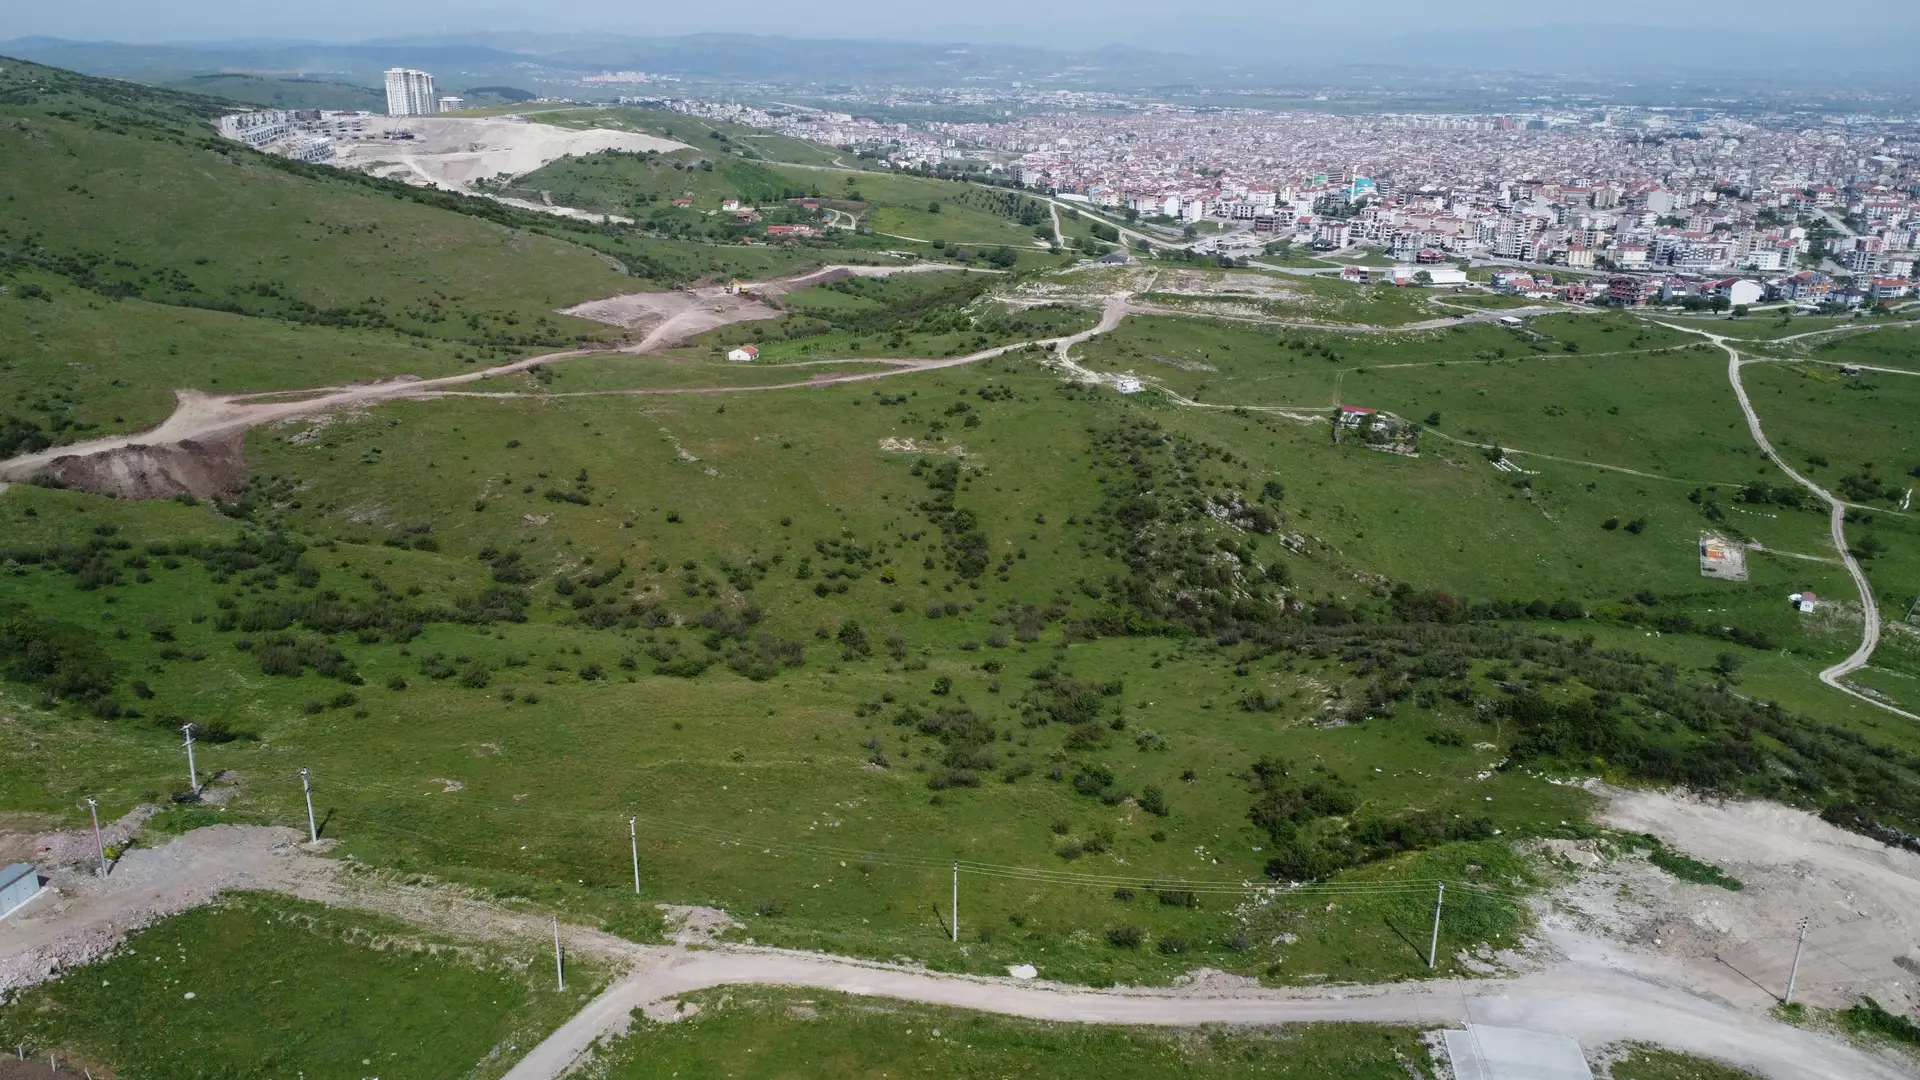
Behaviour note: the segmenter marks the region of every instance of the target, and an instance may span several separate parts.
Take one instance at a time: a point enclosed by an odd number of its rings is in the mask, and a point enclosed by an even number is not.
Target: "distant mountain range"
[[[1033,85],[1095,89],[1242,90],[1253,87],[1418,87],[1431,93],[1453,85],[1531,80],[1533,86],[1598,90],[1636,85],[1693,104],[1707,87],[1759,94],[1834,90],[1911,94],[1918,83],[1900,36],[1843,36],[1815,29],[1729,28],[1702,35],[1628,26],[1454,29],[1403,35],[1302,33],[1292,38],[1259,29],[1210,43],[1204,54],[1110,46],[1080,50],[1002,44],[809,38],[713,33],[671,37],[495,32],[337,43],[267,40],[147,45],[37,37],[0,42],[0,53],[93,74],[170,84],[201,75],[232,73],[376,86],[388,66],[430,69],[451,92],[472,85],[517,86],[544,93],[577,95],[582,75],[634,69],[706,83],[765,83],[821,89],[843,86],[1003,84],[1018,79]]]
[[[191,75],[234,72],[274,76],[323,77],[373,83],[387,67],[402,66],[531,82],[616,70],[638,70],[711,80],[844,83],[937,82],[987,77],[1039,77],[1068,71],[1122,84],[1190,78],[1195,72],[1194,58],[1113,46],[1081,54],[1015,46],[786,38],[738,34],[703,34],[660,39],[577,35],[472,34],[450,37],[340,44],[304,42],[235,42],[141,45],[32,37],[0,43],[0,53],[83,72],[146,81],[170,81]]]

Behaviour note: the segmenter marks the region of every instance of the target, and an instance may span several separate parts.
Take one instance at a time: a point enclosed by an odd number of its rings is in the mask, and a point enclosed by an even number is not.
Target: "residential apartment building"
[[[426,72],[410,69],[396,68],[385,71],[388,116],[416,116],[435,115],[440,110],[433,77]]]

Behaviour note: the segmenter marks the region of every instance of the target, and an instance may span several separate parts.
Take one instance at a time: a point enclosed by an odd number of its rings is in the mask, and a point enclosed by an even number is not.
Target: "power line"
[[[1521,905],[1526,901],[1481,885],[1430,878],[1340,882],[1320,881],[1293,883],[1245,879],[1202,879],[1148,874],[1096,873],[874,850],[802,841],[778,840],[660,817],[628,814],[636,880],[638,876],[637,823],[644,820],[667,839],[694,840],[747,848],[778,857],[860,862],[908,870],[936,871],[953,869],[976,877],[1067,887],[1242,896],[1260,892],[1277,898],[1315,896],[1392,899],[1425,893],[1447,883],[1471,897]],[[475,851],[489,850],[469,844],[459,844],[379,818],[356,822],[355,828],[414,837],[440,848]],[[415,789],[379,784],[334,782],[335,787],[414,800],[423,795]],[[579,820],[576,814],[531,807],[485,807],[483,811],[575,822]]]

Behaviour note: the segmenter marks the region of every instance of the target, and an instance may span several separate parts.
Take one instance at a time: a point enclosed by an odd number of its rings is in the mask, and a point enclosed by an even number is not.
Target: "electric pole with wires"
[[[302,767],[300,771],[307,814],[309,821],[310,843],[318,843],[317,828],[311,796],[310,774],[308,768]]]
[[[1433,927],[1428,960],[1428,965],[1431,970],[1435,965],[1437,954],[1437,943],[1442,909],[1444,901],[1444,883],[1440,883],[1438,889]]]
[[[108,866],[97,813],[97,801],[94,796],[88,795],[85,800],[90,812],[99,860],[99,867],[98,874],[102,879],[108,876]]]
[[[189,765],[191,792],[197,796],[201,790],[198,781],[193,749],[194,742],[193,737],[194,724],[188,723],[182,726],[187,757]]]
[[[1783,1005],[1791,1005],[1797,981],[1797,973],[1810,925],[1810,918],[1803,917],[1798,921],[1799,937],[1790,972],[1789,980],[1783,1000]]]

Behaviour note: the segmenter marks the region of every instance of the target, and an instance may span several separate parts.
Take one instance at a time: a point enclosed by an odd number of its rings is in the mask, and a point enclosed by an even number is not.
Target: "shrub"
[[[853,660],[870,656],[872,651],[868,636],[855,619],[847,618],[840,626],[835,636],[842,649],[842,660]]]
[[[689,656],[680,656],[655,666],[655,674],[686,678],[695,678],[702,674],[712,661]]]
[[[1170,809],[1166,803],[1163,791],[1158,786],[1148,785],[1141,792],[1136,801],[1140,808],[1158,816],[1166,816],[1170,813]]]
[[[1118,948],[1135,949],[1141,944],[1145,937],[1145,933],[1140,927],[1130,924],[1125,924],[1108,929],[1106,936],[1111,945]]]
[[[1920,1047],[1920,1026],[1905,1016],[1888,1012],[1874,998],[1863,996],[1859,1002],[1838,1014],[1842,1025],[1854,1031],[1876,1035],[1896,1043],[1911,1047]]]

